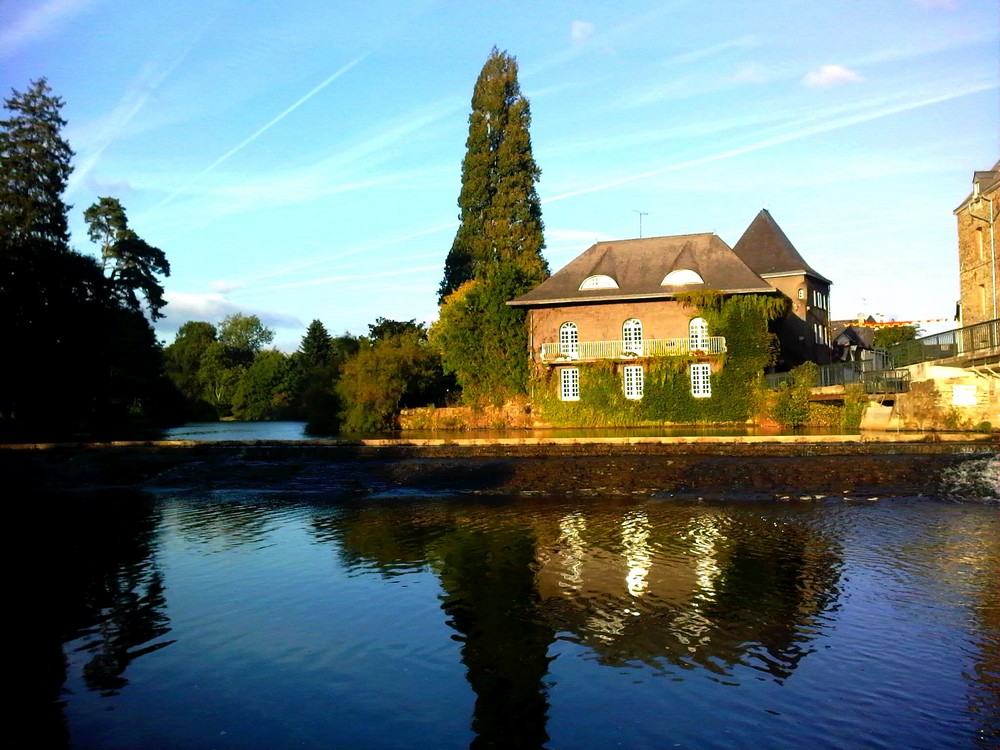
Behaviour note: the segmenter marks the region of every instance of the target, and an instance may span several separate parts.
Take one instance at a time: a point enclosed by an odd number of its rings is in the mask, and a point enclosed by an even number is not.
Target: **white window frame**
[[[579,376],[579,368],[573,367],[560,368],[560,399],[563,401],[576,401],[580,400]]]
[[[579,354],[578,337],[578,326],[573,322],[565,322],[560,326],[559,333],[559,341],[558,350],[560,355],[565,355],[576,358]]]
[[[696,317],[689,322],[689,341],[688,343],[690,351],[708,351],[708,325],[704,318]]]
[[[627,365],[623,367],[623,390],[626,398],[632,400],[640,400],[643,396],[643,365]]]
[[[642,357],[643,337],[642,322],[635,318],[631,318],[623,322],[622,331],[622,349],[623,353],[631,353]]]
[[[607,275],[601,274],[586,277],[579,287],[579,291],[598,289],[618,289],[619,286],[615,279]]]
[[[711,398],[711,365],[707,363],[691,363],[689,369],[689,374],[691,389],[691,395],[695,398]]]

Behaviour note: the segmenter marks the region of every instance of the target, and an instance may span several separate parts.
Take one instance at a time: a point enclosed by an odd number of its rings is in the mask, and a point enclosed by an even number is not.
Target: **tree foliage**
[[[907,325],[884,326],[877,328],[874,333],[873,342],[874,347],[879,348],[888,348],[894,345],[914,340],[919,337],[921,331],[918,325],[913,324]]]
[[[439,289],[439,302],[467,281],[487,276],[497,264],[513,264],[521,269],[528,289],[548,276],[548,266],[541,254],[544,244],[541,208],[535,185],[541,173],[533,157],[529,129],[531,119],[529,103],[521,93],[517,77],[518,68],[515,57],[494,48],[479,76],[473,93],[466,152],[462,166],[462,184],[458,201],[460,225],[445,263],[444,276]]]
[[[374,432],[394,429],[396,417],[402,408],[444,403],[451,381],[444,376],[438,352],[429,345],[423,327],[419,326],[364,343],[356,354],[344,363],[337,386],[337,393],[343,406],[343,427],[350,432]]]
[[[220,343],[229,350],[230,355],[236,359],[246,364],[250,363],[255,355],[266,345],[272,342],[274,338],[274,331],[263,324],[258,316],[239,313],[234,313],[223,319],[218,328],[218,338]]]
[[[67,226],[68,206],[61,200],[72,170],[71,162],[73,151],[60,132],[67,122],[61,117],[62,99],[53,95],[45,77],[32,82],[28,90],[22,93],[15,91],[4,103],[11,116],[0,122],[0,232],[4,236],[4,253],[32,245],[58,251],[68,251],[69,234]]]
[[[101,247],[102,269],[108,276],[112,292],[124,306],[134,310],[141,310],[140,295],[145,298],[151,319],[155,320],[163,317],[160,311],[165,304],[163,288],[157,276],[170,276],[170,266],[163,251],[150,245],[129,228],[125,211],[117,198],[103,197],[84,212],[89,238]]]
[[[310,369],[322,367],[327,364],[334,353],[333,341],[327,330],[319,319],[314,319],[310,324],[300,344],[298,351],[303,369]]]
[[[444,276],[439,289],[441,313],[433,335],[447,371],[454,374],[468,402],[487,400],[498,402],[525,391],[528,368],[527,337],[524,312],[505,303],[533,288],[548,276],[548,266],[541,253],[544,247],[543,226],[540,203],[535,186],[541,174],[533,156],[529,132],[531,107],[522,95],[517,78],[517,61],[511,56],[494,48],[479,76],[473,93],[466,153],[462,167],[462,185],[459,198],[460,225],[445,264]]]
[[[138,426],[160,422],[171,412],[176,413],[172,392],[162,373],[161,351],[149,322],[133,305],[127,304],[94,260],[70,249],[67,225],[68,207],[61,198],[71,171],[72,151],[63,136],[62,99],[54,96],[43,78],[21,93],[15,91],[5,104],[10,116],[0,122],[0,335],[8,352],[17,357],[17,365],[0,368],[0,437],[23,439],[122,435]]]
[[[240,420],[255,421],[282,418],[288,416],[293,406],[295,393],[295,381],[293,364],[287,355],[277,350],[266,350],[258,353],[253,362],[242,374],[234,392],[232,406],[233,416]]]

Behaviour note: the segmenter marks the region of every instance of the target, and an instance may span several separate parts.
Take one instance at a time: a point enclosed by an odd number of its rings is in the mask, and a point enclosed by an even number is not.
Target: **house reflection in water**
[[[670,664],[728,675],[737,664],[763,671],[780,680],[787,677],[809,650],[808,643],[822,627],[822,612],[835,603],[841,560],[837,547],[809,526],[771,514],[768,518],[728,507],[724,513],[703,506],[654,503],[634,505],[588,503],[570,510],[553,504],[475,509],[442,505],[408,514],[381,507],[336,518],[335,527],[316,531],[338,544],[346,564],[378,569],[386,575],[429,564],[442,583],[441,605],[462,644],[462,660],[476,697],[472,727],[478,737],[472,746],[539,746],[547,742],[548,688],[546,681],[557,638],[574,641],[592,650],[603,664],[645,663],[662,670]]]
[[[555,628],[596,652],[603,663],[615,665],[637,661],[661,667],[667,662],[726,674],[733,665],[746,664],[783,680],[808,651],[808,641],[822,625],[821,613],[836,600],[839,562],[837,550],[813,530],[793,522],[776,523],[773,519],[716,514],[701,508],[681,517],[672,512],[669,525],[657,522],[643,508],[616,513],[570,513],[559,519],[557,532],[539,544],[537,582],[544,612]]]

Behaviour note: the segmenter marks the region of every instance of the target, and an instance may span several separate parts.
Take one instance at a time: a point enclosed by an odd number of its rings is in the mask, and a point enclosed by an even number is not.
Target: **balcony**
[[[667,357],[709,355],[718,355],[727,352],[725,337],[704,337],[696,339],[685,337],[670,339],[645,339],[640,342],[608,341],[583,341],[575,344],[543,343],[540,349],[540,357],[543,362],[552,364],[572,361],[581,362],[600,360],[622,360],[643,357]]]

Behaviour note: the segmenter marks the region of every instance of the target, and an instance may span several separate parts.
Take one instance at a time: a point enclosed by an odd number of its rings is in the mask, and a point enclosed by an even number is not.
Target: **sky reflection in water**
[[[64,672],[28,698],[47,708],[53,747],[362,747],[366,748],[531,747],[994,747],[1000,739],[1000,525],[995,506],[914,501],[850,504],[701,504],[642,500],[404,499],[332,503],[317,495],[229,491],[151,495],[120,493],[47,499],[48,554],[62,563],[56,585],[28,587],[51,618],[29,641],[44,665],[63,653]]]

